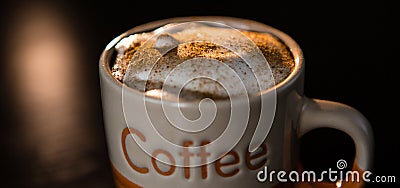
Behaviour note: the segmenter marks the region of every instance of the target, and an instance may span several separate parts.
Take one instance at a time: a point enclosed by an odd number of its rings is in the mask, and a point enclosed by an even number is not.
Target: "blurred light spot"
[[[342,180],[338,180],[336,183],[336,187],[339,188],[343,187],[342,186]]]
[[[81,82],[84,77],[80,69],[82,61],[79,45],[72,34],[68,19],[51,6],[35,4],[23,6],[15,13],[16,17],[14,20],[8,41],[10,65],[10,74],[13,84],[19,108],[18,115],[22,124],[20,138],[32,153],[27,153],[29,159],[35,164],[33,177],[39,182],[47,181],[60,182],[65,182],[93,171],[96,164],[87,157],[83,151],[88,150],[93,144],[90,139],[85,139],[90,136],[90,131],[85,124],[87,118],[84,113],[86,93]]]

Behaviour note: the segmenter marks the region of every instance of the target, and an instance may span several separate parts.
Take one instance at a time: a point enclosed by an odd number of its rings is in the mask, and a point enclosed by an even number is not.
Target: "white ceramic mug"
[[[298,166],[299,138],[312,129],[323,127],[338,129],[350,135],[356,146],[355,166],[364,171],[369,169],[372,161],[373,141],[372,129],[365,117],[356,110],[346,105],[329,101],[308,98],[304,96],[303,86],[304,78],[304,61],[301,49],[292,38],[278,30],[264,24],[255,21],[226,17],[183,17],[157,21],[138,26],[120,35],[107,45],[100,58],[100,75],[104,122],[106,131],[109,154],[117,187],[219,187],[269,187],[292,186],[286,184],[282,184],[275,179],[269,182],[261,182],[257,180],[257,174],[265,168],[284,171],[296,170]],[[152,30],[169,23],[191,22],[192,21],[209,21],[222,23],[235,28],[270,33],[277,37],[290,49],[295,61],[295,67],[291,74],[282,82],[269,89],[261,92],[258,96],[245,101],[234,98],[230,101],[217,101],[210,106],[203,106],[203,110],[214,107],[218,112],[212,124],[205,129],[194,134],[181,131],[171,126],[163,111],[163,106],[174,108],[179,104],[180,110],[185,114],[198,114],[199,108],[198,103],[192,102],[163,101],[158,98],[146,97],[143,92],[128,88],[112,76],[110,66],[115,51],[114,47],[123,38],[132,34]],[[208,144],[223,134],[230,117],[235,122],[242,122],[243,118],[248,121],[247,127],[236,143],[226,143],[226,145],[234,145],[232,149],[221,154],[216,148],[198,147]],[[260,107],[261,101],[275,105],[273,123],[268,135],[254,152],[248,151],[251,140],[256,133],[257,126],[264,126],[262,121],[258,124],[260,113],[270,113],[269,109]],[[154,129],[159,129],[159,136],[174,143],[181,143],[185,147],[169,149],[164,146],[154,133]],[[230,110],[232,106],[239,110],[231,117]],[[199,161],[204,162],[201,166],[189,166]],[[156,159],[162,159],[169,164],[164,164]],[[266,127],[269,120],[265,120]],[[197,147],[191,151],[190,147]],[[185,164],[185,168],[178,164]]]

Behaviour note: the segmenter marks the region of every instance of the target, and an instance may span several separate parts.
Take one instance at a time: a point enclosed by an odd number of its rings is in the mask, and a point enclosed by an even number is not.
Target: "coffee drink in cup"
[[[153,31],[133,34],[121,40],[116,46],[117,53],[115,61],[112,67],[112,73],[115,78],[131,87],[145,92],[154,93],[154,90],[158,90],[168,88],[176,88],[180,83],[183,77],[191,77],[193,71],[197,71],[202,72],[205,77],[217,77],[219,82],[227,84],[223,86],[216,81],[205,78],[197,78],[192,80],[183,87],[179,96],[184,99],[189,100],[197,99],[206,97],[214,99],[220,99],[229,98],[225,89],[232,89],[231,96],[240,95],[246,93],[253,94],[258,92],[260,87],[264,90],[273,86],[281,82],[290,74],[294,67],[294,62],[293,57],[287,46],[277,38],[271,34],[252,31],[238,30],[233,28],[209,26],[201,23],[191,23],[172,33],[164,34],[158,34],[161,30],[165,30],[169,28],[176,27],[172,24],[161,27]],[[246,87],[246,91],[236,89],[237,85],[229,78],[227,73],[223,71],[219,71],[221,64],[228,65],[239,77]],[[182,63],[195,58],[201,58],[185,70],[180,73],[179,77],[171,78],[169,82],[165,82],[169,73]],[[257,83],[253,71],[262,70],[267,70],[269,66],[273,75],[273,82],[270,80]],[[255,67],[250,68],[240,55],[231,50],[231,45],[240,48],[245,55],[249,55],[249,61],[256,62]],[[264,61],[259,62],[249,54],[260,53],[263,55],[268,63],[267,66]],[[200,66],[210,59],[217,60],[220,64],[214,64],[210,66]],[[255,45],[245,45],[250,39]],[[148,72],[149,76],[145,79],[143,74]]]
[[[299,138],[310,130],[322,127],[338,129],[350,135],[355,143],[356,153],[353,167],[360,171],[369,170],[371,161],[373,140],[371,127],[365,117],[356,110],[346,105],[334,102],[307,98],[304,94],[304,59],[301,49],[292,38],[280,31],[267,25],[255,21],[228,17],[184,17],[155,21],[135,27],[112,40],[106,47],[101,56],[99,70],[100,75],[104,122],[111,165],[117,188],[146,187],[223,187],[238,188],[247,187],[264,188],[291,187],[299,182],[280,181],[292,172],[301,171],[299,157]],[[303,182],[296,187],[310,187],[309,182]],[[346,187],[346,183],[340,182],[341,187]]]

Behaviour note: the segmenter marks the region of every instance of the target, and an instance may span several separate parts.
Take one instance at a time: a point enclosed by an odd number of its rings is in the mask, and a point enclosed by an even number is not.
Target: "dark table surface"
[[[180,16],[203,15],[219,15],[245,18],[263,22],[281,30],[293,37],[303,49],[306,61],[305,94],[310,97],[326,99],[345,103],[358,109],[369,119],[374,130],[376,147],[375,146],[373,173],[380,175],[395,175],[400,178],[398,171],[400,146],[398,136],[398,96],[394,90],[398,85],[398,71],[395,67],[398,63],[391,36],[394,32],[390,26],[394,24],[390,19],[394,13],[392,6],[383,2],[369,3],[365,2],[352,4],[333,2],[323,5],[300,2],[295,3],[270,1],[264,6],[247,1],[239,5],[231,2],[222,2],[204,3],[193,6],[164,2],[162,11],[154,12],[152,3],[115,2],[111,3],[96,2],[72,3],[68,1],[49,2],[45,1],[33,1],[21,2],[1,1],[2,45],[1,51],[2,67],[0,81],[1,120],[0,137],[0,187],[85,187],[110,188],[114,186],[109,162],[103,126],[98,71],[98,60],[101,52],[108,42],[118,35],[134,26],[159,19]],[[327,129],[320,129],[307,134],[301,141],[301,157],[306,168],[315,170],[330,168],[340,157],[350,161],[354,158],[354,145],[348,136],[340,132]],[[398,187],[398,183],[393,184],[368,184],[368,187]]]

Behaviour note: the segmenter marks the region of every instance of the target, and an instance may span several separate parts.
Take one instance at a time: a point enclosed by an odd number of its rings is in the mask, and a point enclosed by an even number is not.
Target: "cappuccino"
[[[231,28],[210,26],[195,24],[189,27],[168,33],[159,32],[175,26],[170,24],[149,32],[133,34],[123,39],[115,46],[117,53],[112,69],[112,75],[117,79],[130,87],[154,96],[160,93],[161,89],[166,92],[179,94],[180,99],[199,99],[203,98],[224,99],[230,96],[237,96],[257,93],[281,82],[290,74],[294,67],[294,60],[292,54],[285,44],[271,34],[248,31],[241,31]],[[257,57],[257,53],[264,57],[264,62]],[[245,89],[238,87],[238,82],[243,83]],[[270,77],[261,71],[269,70]],[[242,57],[252,62],[252,66]],[[187,65],[183,66],[183,62],[191,62]],[[175,92],[167,92],[175,89],[179,91]],[[256,78],[257,73],[262,78]],[[239,53],[234,49],[240,49]]]
[[[260,188],[329,186],[307,180],[299,184],[295,181],[283,181],[290,172],[302,171],[299,155],[299,141],[301,136],[314,129],[324,127],[337,129],[351,135],[356,149],[354,165],[360,171],[369,170],[371,161],[373,144],[372,131],[366,118],[356,110],[346,105],[335,102],[308,98],[304,94],[304,59],[301,49],[292,38],[280,31],[262,23],[250,20],[226,17],[179,17],[143,24],[125,32],[114,39],[107,45],[100,58],[99,70],[105,130],[112,169],[117,188],[146,187],[190,187],[194,188],[211,187],[249,187]],[[279,172],[278,176],[269,175],[268,181],[263,181],[261,176],[266,174],[267,168],[269,172]],[[341,180],[335,185],[349,187],[354,184],[343,185]],[[247,99],[243,96],[256,95],[257,97]],[[220,101],[209,100],[205,98],[220,99]],[[338,170],[343,169],[337,164]]]

